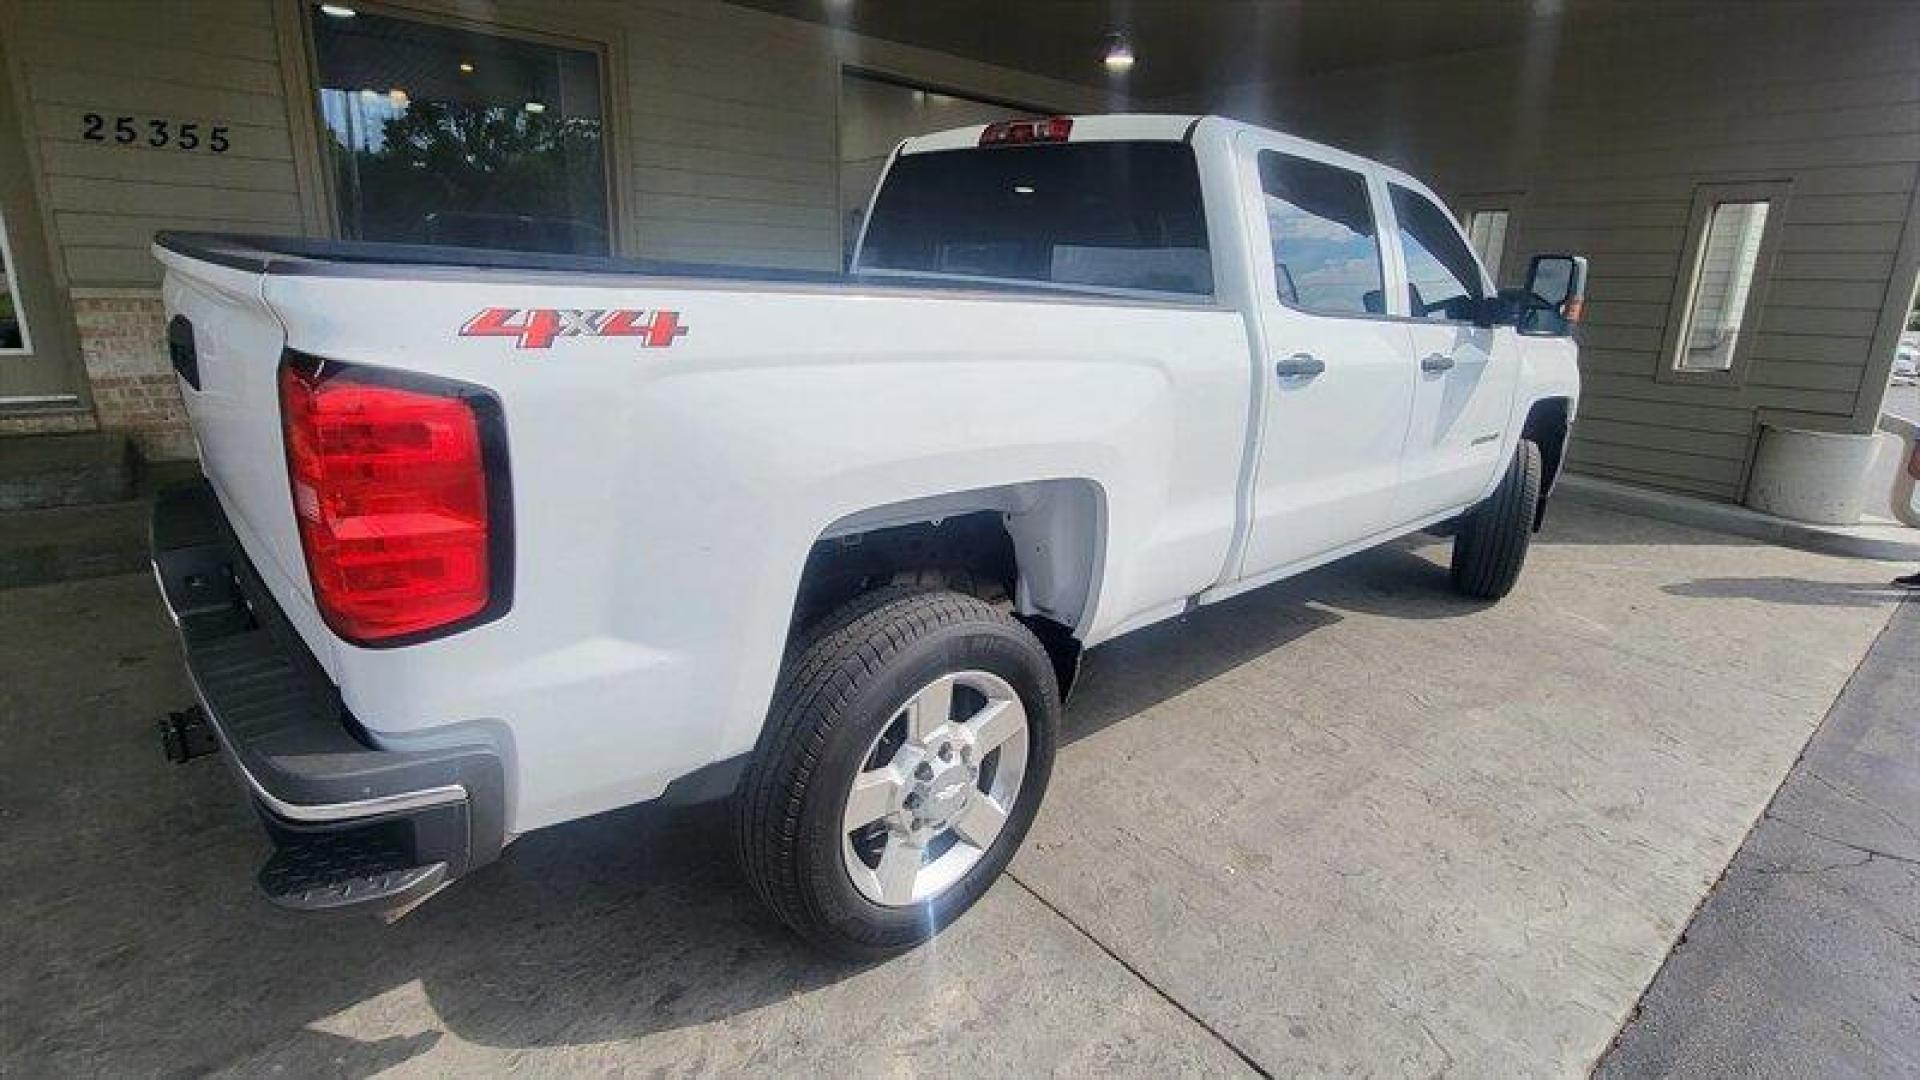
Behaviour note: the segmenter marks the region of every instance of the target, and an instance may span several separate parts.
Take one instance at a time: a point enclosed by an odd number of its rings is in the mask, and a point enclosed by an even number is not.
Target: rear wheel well
[[[860,594],[891,585],[913,585],[968,594],[1011,613],[1036,634],[1053,659],[1063,696],[1072,685],[1081,649],[1075,628],[1091,604],[1095,565],[1099,555],[1100,496],[1091,483],[1050,481],[925,500],[851,515],[828,530],[810,549],[798,588],[789,640],[799,640],[801,629]]]
[[[1018,575],[1011,537],[997,513],[978,511],[940,519],[880,528],[820,539],[809,552],[796,604],[795,623],[804,626],[859,594],[887,585],[921,585],[958,591],[998,606],[1011,608]]]
[[[1532,404],[1523,427],[1522,438],[1532,442],[1538,447],[1541,457],[1541,483],[1540,496],[1535,513],[1534,530],[1538,530],[1543,523],[1549,495],[1559,475],[1569,434],[1571,403],[1567,397],[1542,398]]]

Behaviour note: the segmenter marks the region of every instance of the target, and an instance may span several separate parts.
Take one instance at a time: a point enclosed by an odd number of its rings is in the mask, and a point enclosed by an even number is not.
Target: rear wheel
[[[745,874],[775,913],[806,938],[838,954],[864,958],[889,955],[924,940],[966,910],[1002,872],[1032,821],[1049,777],[1060,708],[1053,666],[1043,647],[1023,625],[979,600],[956,593],[892,587],[864,594],[819,620],[788,658],[760,747],[735,800],[736,843]]]
[[[1478,599],[1497,600],[1508,594],[1518,579],[1529,547],[1540,496],[1542,464],[1538,446],[1522,439],[1497,490],[1484,502],[1459,520],[1452,556],[1451,579],[1456,592]]]

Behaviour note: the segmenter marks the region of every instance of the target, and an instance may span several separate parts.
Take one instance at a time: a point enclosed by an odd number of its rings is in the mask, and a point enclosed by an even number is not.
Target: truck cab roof
[[[1091,114],[1060,117],[1072,123],[1066,140],[1049,140],[1074,143],[1102,141],[1184,141],[1203,116],[1190,114]],[[911,137],[901,142],[899,151],[902,155],[945,150],[972,149],[981,145],[982,135],[995,124],[977,124]]]
[[[1387,180],[1433,195],[1432,190],[1416,177],[1385,164],[1337,147],[1216,114],[1084,114],[1032,119],[1060,119],[1070,122],[1065,139],[1041,139],[1032,141],[1076,143],[1158,141],[1191,142],[1201,126],[1215,130],[1229,141],[1244,130],[1268,136],[1279,135],[1299,148],[1331,161],[1354,169],[1378,169]],[[997,124],[974,124],[911,137],[900,142],[897,153],[902,156],[939,151],[973,149],[982,146],[985,133]]]

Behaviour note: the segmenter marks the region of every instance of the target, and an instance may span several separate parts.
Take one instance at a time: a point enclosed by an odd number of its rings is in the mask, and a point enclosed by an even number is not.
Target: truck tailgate
[[[156,250],[166,269],[163,289],[167,308],[173,315],[169,327],[170,344],[198,447],[201,464],[243,548],[323,664],[331,668],[329,650],[319,647],[329,640],[309,602],[305,564],[293,513],[281,427],[277,374],[286,336],[282,324],[261,297],[263,274]]]

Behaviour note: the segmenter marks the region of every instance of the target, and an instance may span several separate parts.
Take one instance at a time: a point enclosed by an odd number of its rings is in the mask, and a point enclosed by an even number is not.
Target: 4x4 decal
[[[487,308],[469,319],[460,329],[459,337],[513,337],[520,349],[548,349],[558,337],[635,337],[644,348],[670,347],[689,330],[679,322],[679,312],[671,310],[516,309],[512,308]]]

